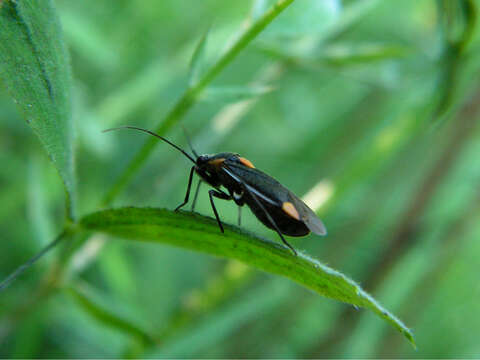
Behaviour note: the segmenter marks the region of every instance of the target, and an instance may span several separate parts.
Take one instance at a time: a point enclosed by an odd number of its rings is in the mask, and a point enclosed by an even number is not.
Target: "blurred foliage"
[[[326,239],[315,236],[290,240],[295,247],[348,274],[414,329],[418,350],[414,351],[400,335],[370,312],[318,297],[288,280],[267,275],[240,264],[169,246],[116,240],[111,242],[101,235],[71,237],[21,277],[0,295],[0,357],[401,357],[479,357],[480,313],[478,271],[480,202],[478,154],[480,150],[480,86],[475,75],[480,71],[480,43],[477,19],[478,0],[449,1],[299,0],[292,4],[204,86],[202,96],[163,131],[176,143],[187,147],[180,123],[187,128],[197,152],[232,151],[239,152],[315,206],[330,231]],[[166,0],[82,2],[55,1],[71,60],[73,109],[76,138],[77,209],[80,216],[94,211],[145,142],[145,137],[130,133],[102,134],[101,129],[126,124],[158,129],[187,90],[201,83],[228,44],[239,38],[239,30],[261,18],[275,1],[265,0],[227,2],[216,0],[185,2]],[[64,201],[61,180],[5,88],[0,91],[0,224],[2,232],[0,274],[2,279],[62,231]],[[116,206],[128,205],[173,208],[183,199],[188,173],[187,161],[167,146],[158,145],[118,197],[107,199]],[[261,226],[249,211],[244,211],[243,227],[262,237],[278,240],[275,234]],[[226,223],[236,223],[236,209],[232,203],[217,203]],[[196,211],[212,215],[204,187]],[[191,61],[192,53],[201,54],[203,62]],[[208,28],[208,42],[200,42]]]

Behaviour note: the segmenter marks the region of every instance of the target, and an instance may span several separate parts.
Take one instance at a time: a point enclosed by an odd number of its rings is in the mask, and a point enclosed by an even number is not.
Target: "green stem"
[[[0,284],[0,291],[4,290],[8,285],[36,262],[47,253],[59,244],[64,238],[67,232],[64,230],[57,237],[38,253],[26,262],[20,266],[4,280]]]
[[[163,135],[179,121],[195,103],[198,96],[206,87],[210,83],[214,80],[221,71],[234,60],[243,49],[271,22],[287,7],[295,0],[280,0],[274,5],[268,11],[248,28],[235,42],[198,81],[186,90],[173,107],[166,115],[155,129],[156,133]],[[151,154],[157,143],[156,138],[149,138],[135,156],[110,190],[103,199],[102,205],[106,206],[110,204],[126,186],[131,180],[133,176]]]

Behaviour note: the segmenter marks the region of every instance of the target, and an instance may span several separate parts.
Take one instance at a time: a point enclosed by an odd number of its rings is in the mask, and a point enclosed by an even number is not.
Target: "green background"
[[[296,0],[276,19],[212,82],[181,122],[199,153],[238,152],[302,197],[316,187],[325,199],[317,209],[329,232],[328,237],[289,238],[290,244],[353,278],[413,330],[418,350],[371,312],[317,296],[289,280],[256,271],[242,264],[164,245],[131,242],[97,234],[74,254],[64,285],[75,284],[100,306],[159,339],[155,345],[142,338],[143,331],[127,329],[91,309],[78,293],[62,290],[28,308],[21,305],[32,297],[61,252],[47,256],[0,294],[0,357],[266,357],[270,358],[353,357],[479,357],[480,289],[478,270],[480,247],[480,134],[479,39],[475,11],[479,1],[374,1]],[[104,128],[129,124],[154,129],[189,84],[189,64],[197,43],[210,27],[202,63],[207,70],[249,20],[253,21],[273,2],[204,0],[80,1],[55,1],[71,60],[78,215],[98,210],[99,203],[146,138],[134,132],[100,133]],[[3,87],[0,91],[0,279],[50,242],[63,227],[64,193],[61,180],[42,148]],[[173,209],[183,200],[190,163],[167,145],[160,144],[113,205],[148,206]],[[264,227],[245,208],[242,227],[277,242],[277,235]],[[216,201],[224,222],[236,224],[237,210],[232,202]],[[179,123],[165,135],[180,146],[188,147]],[[212,216],[205,185],[199,197],[197,211]]]

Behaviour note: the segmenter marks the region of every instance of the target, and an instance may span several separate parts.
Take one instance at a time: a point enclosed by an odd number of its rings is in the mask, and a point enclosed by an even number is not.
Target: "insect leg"
[[[224,233],[224,229],[215,206],[213,199],[213,197],[216,197],[220,199],[230,200],[231,198],[229,195],[223,192],[214,190],[209,190],[209,196],[212,208],[217,221],[219,226],[222,233]]]
[[[190,171],[189,177],[186,194],[185,197],[184,202],[175,208],[175,212],[177,211],[185,205],[188,201],[191,188],[192,181],[193,177],[194,169],[195,168],[193,165]]]
[[[295,256],[297,256],[297,252],[296,251],[285,239],[282,234],[280,230],[271,216],[256,196],[248,187],[248,185],[244,184],[245,188],[249,193],[257,204],[262,210],[265,214],[267,218],[272,225],[275,229],[284,244],[291,249]]]
[[[194,197],[192,204],[191,211],[193,212],[195,208],[196,203],[199,191],[201,183],[202,183],[202,181],[200,178],[199,181],[197,185]]]
[[[238,225],[240,228],[241,224],[241,211],[242,207],[240,206],[238,206]]]

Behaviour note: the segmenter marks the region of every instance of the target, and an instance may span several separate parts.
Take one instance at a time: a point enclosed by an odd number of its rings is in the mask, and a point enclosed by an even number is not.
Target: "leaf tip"
[[[418,350],[413,333],[410,329],[405,329],[404,333],[405,337],[409,340],[410,343],[413,347],[416,352]]]
[[[205,59],[205,55],[209,33],[210,33],[211,25],[209,25],[203,34],[193,53],[190,61],[189,72],[189,82],[192,87],[198,80],[202,73],[204,69]]]

